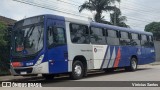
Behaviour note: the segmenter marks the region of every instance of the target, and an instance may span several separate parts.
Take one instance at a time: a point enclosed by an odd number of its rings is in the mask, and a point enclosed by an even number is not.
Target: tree
[[[152,32],[155,38],[155,40],[160,40],[160,22],[153,22],[145,26],[145,31]]]
[[[114,10],[119,8],[116,7],[111,5],[114,4],[116,2],[120,2],[120,0],[91,0],[84,2],[80,7],[79,12],[81,12],[85,9],[91,11],[96,11],[96,13],[94,17],[94,20],[97,22],[110,24],[110,22],[104,21],[104,16],[102,16],[103,11],[107,12],[110,11],[114,11]]]
[[[7,26],[5,23],[1,22],[0,23],[0,46],[5,46],[7,43],[4,38],[5,38]]]
[[[127,20],[126,16],[122,16],[121,13],[120,9],[116,10],[114,10],[114,12],[110,14],[110,23],[114,25],[116,25],[122,27],[128,27],[129,29],[129,25],[128,25],[125,23]]]
[[[10,41],[6,38],[8,38],[8,34],[7,25],[5,23],[1,22],[0,23],[0,74],[5,74],[9,73],[9,69],[8,71],[9,65],[9,51],[10,53],[9,45],[11,44],[7,43]]]

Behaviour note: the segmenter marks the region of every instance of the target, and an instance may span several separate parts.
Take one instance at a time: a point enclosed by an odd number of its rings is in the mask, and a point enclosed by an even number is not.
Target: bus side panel
[[[62,45],[54,46],[50,48],[48,48],[48,52],[47,52],[49,64],[49,73],[51,74],[55,74],[68,72],[68,58],[67,60],[68,56],[68,54],[67,43],[66,45]],[[66,32],[65,21],[52,19],[49,18],[47,21],[47,27],[51,27],[55,26],[53,27],[63,28],[66,34]]]
[[[53,48],[48,50],[48,54],[49,66],[49,72],[52,73],[61,73],[68,72],[68,65],[67,56],[64,54],[67,54],[67,45],[63,46],[61,46]],[[52,60],[54,61],[49,61]]]
[[[120,67],[129,66],[130,64],[129,59],[130,61],[131,52],[129,51],[131,51],[129,46],[120,46],[121,56],[120,61],[118,67]]]
[[[148,51],[147,55],[148,53],[147,58],[149,59],[149,63],[152,63],[156,61],[155,49],[153,48],[149,48],[147,49]]]
[[[91,44],[80,44],[72,43],[71,38],[70,29],[69,25],[70,27],[70,23],[75,23],[84,25],[88,25],[90,23],[82,22],[75,21],[69,22],[71,21],[67,21],[65,22],[66,26],[66,29],[67,33],[66,31],[67,39],[67,44],[68,48],[67,46],[68,50],[68,72],[71,72],[72,71],[72,67],[73,61],[76,56],[82,56],[86,59],[87,65],[87,69],[93,69],[93,63],[94,65],[93,61],[92,46]]]
[[[140,59],[138,60],[138,64],[142,64],[146,62],[145,58],[146,60],[145,56],[146,58],[146,48],[142,46],[140,50],[138,52],[139,56],[140,54]]]
[[[94,69],[107,68],[108,62],[109,62],[109,58],[112,56],[108,55],[106,54],[112,52],[113,52],[113,47],[111,51],[110,48],[110,47],[106,45],[92,45],[93,57]]]
[[[107,67],[108,68],[113,68],[120,67],[125,65],[125,60],[123,59],[121,59],[123,55],[122,54],[122,48],[119,46],[110,46],[110,56],[109,61]]]
[[[154,62],[155,62],[155,52],[154,48],[142,48],[145,50],[142,50],[146,52],[145,53],[143,56],[143,58],[139,63],[140,65],[147,64]]]
[[[122,46],[124,47],[118,46],[113,46],[111,45],[107,47],[104,58],[102,63],[101,68],[113,68],[120,67],[129,66],[130,64],[129,60],[131,59],[129,59],[130,55],[129,48],[131,47],[128,47],[124,46],[126,47]]]

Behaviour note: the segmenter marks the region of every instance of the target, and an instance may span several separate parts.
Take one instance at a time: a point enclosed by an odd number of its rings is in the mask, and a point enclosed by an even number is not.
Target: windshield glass
[[[13,50],[12,51],[14,56],[20,56],[31,55],[35,54],[40,51],[43,47],[43,33],[44,29],[43,24],[31,24],[33,25],[29,25],[18,28],[17,27],[15,31],[14,29],[12,40],[13,39],[12,43],[13,42],[12,46],[13,45],[12,49],[13,47]]]

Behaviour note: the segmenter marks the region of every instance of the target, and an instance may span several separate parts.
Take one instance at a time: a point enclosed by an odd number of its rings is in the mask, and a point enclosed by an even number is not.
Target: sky
[[[47,9],[46,9],[30,5],[18,2],[17,2],[14,0],[1,0],[0,5],[0,16],[3,16],[17,20],[20,20],[29,17],[44,14],[54,14],[68,17],[81,19],[82,20],[88,20],[92,18],[95,13],[95,12],[86,11],[86,10],[81,13],[78,12],[78,6],[80,6],[86,0],[16,0],[19,1],[25,1],[38,3],[38,5],[49,8]],[[117,2],[116,6],[120,8],[122,12],[122,17],[123,15],[127,17],[127,19],[126,23],[133,29],[142,30],[143,32],[145,25],[146,25],[154,21],[156,22],[160,22],[160,4],[159,6],[160,0],[121,0],[121,2],[119,5]],[[109,13],[105,13],[102,15],[104,15],[106,20],[109,20]]]

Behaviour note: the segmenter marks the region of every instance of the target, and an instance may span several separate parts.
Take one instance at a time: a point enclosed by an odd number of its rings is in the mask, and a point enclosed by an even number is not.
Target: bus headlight
[[[39,65],[42,61],[44,57],[44,54],[40,56],[35,65]]]

